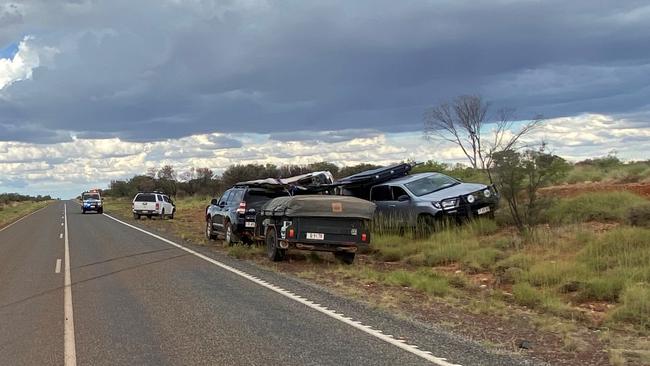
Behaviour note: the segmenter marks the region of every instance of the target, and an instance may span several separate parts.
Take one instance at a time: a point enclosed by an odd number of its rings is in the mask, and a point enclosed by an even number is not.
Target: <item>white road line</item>
[[[60,273],[61,269],[61,259],[57,259],[56,262],[55,269],[55,273]]]
[[[23,220],[30,216],[35,214],[40,211],[41,211],[49,206],[45,206],[45,207],[39,209],[31,213],[24,216],[17,220],[2,228],[0,228],[0,232],[5,230]]]
[[[63,239],[63,233],[60,233],[60,234],[59,238],[62,239]]]
[[[62,221],[61,226],[64,226],[64,223]]]
[[[288,291],[257,278],[242,271],[169,240],[113,217],[107,214],[103,214],[108,218],[151,236],[173,246],[240,276],[248,280],[317,311],[346,324],[383,341],[440,366],[461,366],[461,365],[448,362],[443,358],[433,356],[431,352],[422,350],[415,346],[396,339],[393,336],[384,334],[380,331],[376,330],[334,311],[330,310],[325,307],[303,298],[295,295]]]
[[[71,286],[70,265],[69,242],[67,219],[67,205],[64,204],[65,242],[64,258],[65,264],[64,268],[65,272],[64,279],[64,366],[76,366],[76,353],[74,327],[72,297]]]

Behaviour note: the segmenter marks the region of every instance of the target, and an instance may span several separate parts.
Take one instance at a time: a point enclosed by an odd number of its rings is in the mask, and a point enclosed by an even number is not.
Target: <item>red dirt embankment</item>
[[[558,197],[569,197],[588,192],[622,191],[628,191],[650,199],[650,182],[632,183],[612,183],[594,182],[592,183],[584,183],[547,187],[540,190],[543,195],[550,195]]]

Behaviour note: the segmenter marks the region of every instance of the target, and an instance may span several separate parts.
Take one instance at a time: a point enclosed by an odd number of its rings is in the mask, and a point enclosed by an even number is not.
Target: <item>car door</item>
[[[214,209],[213,220],[214,226],[215,224],[217,230],[223,231],[224,223],[224,216],[227,212],[226,208],[228,199],[232,191],[233,190],[227,190],[219,199],[218,205]]]
[[[400,186],[390,186],[393,201],[390,202],[391,207],[394,211],[394,215],[400,222],[405,223],[414,223],[415,217],[415,213],[413,209],[413,205],[412,198],[404,188]]]
[[[165,213],[167,214],[171,214],[173,211],[173,207],[171,201],[168,196],[164,195],[163,196],[164,205]]]
[[[390,219],[393,213],[392,204],[392,194],[389,186],[385,185],[379,185],[371,188],[370,196],[370,200],[376,204],[376,211],[379,217],[381,217],[384,219]]]

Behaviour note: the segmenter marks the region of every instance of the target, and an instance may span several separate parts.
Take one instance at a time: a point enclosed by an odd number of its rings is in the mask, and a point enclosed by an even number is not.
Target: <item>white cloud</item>
[[[230,165],[240,163],[305,164],[321,161],[328,161],[340,165],[352,165],[362,163],[387,164],[408,159],[423,161],[431,159],[452,163],[465,162],[461,150],[446,142],[424,140],[420,132],[384,133],[373,131],[365,135],[348,129],[343,133],[334,131],[324,134],[338,137],[330,142],[311,139],[281,142],[266,134],[204,134],[153,142],[127,142],[118,138],[100,139],[77,139],[73,141],[51,144],[37,144],[18,142],[0,142],[0,191],[18,191],[30,193],[47,194],[52,193],[66,197],[88,187],[105,187],[111,180],[128,178],[137,174],[144,174],[148,169],[170,164],[180,173],[195,167],[208,167],[220,173]],[[650,155],[650,127],[639,127],[639,122],[629,118],[618,119],[603,115],[586,114],[577,116],[547,120],[539,130],[526,138],[531,145],[546,140],[553,152],[573,161],[605,155],[615,149],[623,159],[648,159]],[[309,136],[308,132],[297,132],[296,136]]]
[[[0,60],[0,90],[18,81],[31,79],[34,69],[42,65],[46,59],[48,61],[58,52],[55,48],[47,47],[40,47],[33,44],[34,38],[30,36],[26,36],[18,45],[18,50],[12,59],[4,58]]]

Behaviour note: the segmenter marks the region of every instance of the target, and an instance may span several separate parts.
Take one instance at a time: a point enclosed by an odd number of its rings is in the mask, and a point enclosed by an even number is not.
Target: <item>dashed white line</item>
[[[74,328],[73,311],[71,287],[70,262],[69,241],[67,219],[67,205],[64,204],[64,221],[65,225],[64,258],[65,263],[64,288],[64,366],[76,366],[76,352]]]
[[[443,358],[433,356],[431,352],[422,350],[415,346],[409,344],[402,340],[398,340],[391,335],[383,334],[381,331],[373,329],[325,307],[303,298],[251,275],[200,253],[157,235],[125,222],[106,214],[103,215],[115,221],[167,243],[204,260],[268,289],[306,306],[321,313],[355,328],[361,331],[419,357],[440,366],[461,366],[461,365],[448,362]]]
[[[55,269],[55,273],[60,273],[61,269],[61,259],[57,259],[56,262]]]
[[[63,233],[60,233],[59,239],[63,239]]]

